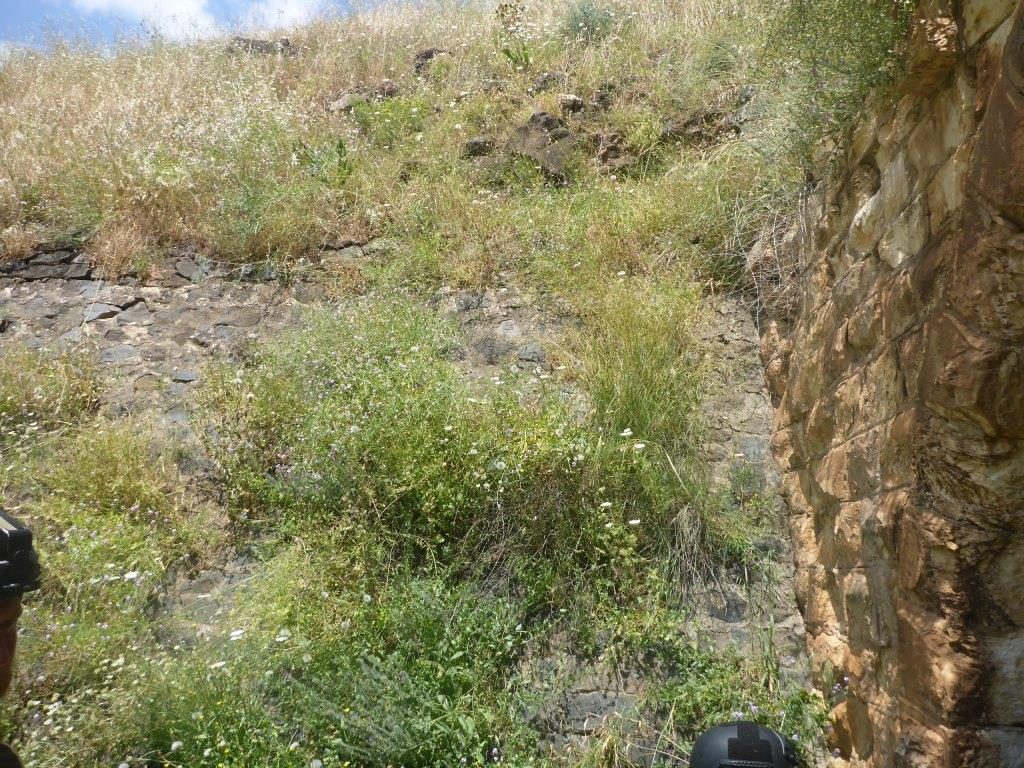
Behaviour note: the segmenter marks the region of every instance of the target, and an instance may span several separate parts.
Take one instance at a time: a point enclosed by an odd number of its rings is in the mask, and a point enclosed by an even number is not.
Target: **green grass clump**
[[[42,352],[11,346],[0,357],[0,447],[8,447],[31,440],[33,436],[75,423],[95,407],[98,395],[93,364],[83,356],[70,356],[58,357]]]
[[[158,453],[150,434],[132,425],[99,419],[58,440],[34,473],[37,483],[23,515],[35,530],[45,575],[42,592],[32,597],[23,623],[28,636],[21,662],[29,668],[39,663],[48,673],[46,686],[75,686],[102,674],[97,662],[145,644],[151,599],[173,569],[185,569],[216,542],[210,530],[198,530],[207,521],[196,507],[190,507],[173,463]]]
[[[691,454],[700,441],[699,426],[704,374],[700,360],[701,354],[693,333],[700,310],[700,297],[694,285],[654,286],[644,280],[629,280],[615,284],[593,304],[587,316],[588,331],[581,340],[583,381],[594,403],[597,421],[608,433],[619,434],[625,430],[672,456]]]

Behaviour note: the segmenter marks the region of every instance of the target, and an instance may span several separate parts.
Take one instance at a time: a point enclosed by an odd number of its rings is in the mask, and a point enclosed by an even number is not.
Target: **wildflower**
[[[603,509],[608,509],[612,507],[612,502],[608,501],[607,501],[600,503],[600,508]]]
[[[367,594],[363,594],[362,599],[363,603],[365,604],[369,604],[373,601],[371,595]]]
[[[175,741],[171,744],[170,751],[173,752],[177,752],[183,748],[183,742],[179,741]]]
[[[646,444],[641,442],[637,442],[633,447],[635,451],[641,451],[645,450],[646,446]]]
[[[620,437],[627,438],[632,437],[634,433],[631,429],[627,427],[620,433]]]
[[[213,670],[222,668],[222,667],[226,666],[227,662],[222,660],[209,665],[209,669]]]

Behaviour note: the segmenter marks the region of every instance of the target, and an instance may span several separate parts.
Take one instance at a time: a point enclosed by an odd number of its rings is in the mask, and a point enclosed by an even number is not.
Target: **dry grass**
[[[114,55],[64,46],[44,55],[18,51],[0,68],[0,227],[36,221],[61,234],[94,241],[93,248],[110,266],[124,267],[127,248],[185,242],[223,259],[296,258],[351,230],[404,223],[419,191],[416,183],[400,187],[395,180],[410,157],[427,158],[438,217],[465,218],[474,189],[436,196],[438,183],[471,129],[507,136],[518,120],[538,108],[554,109],[554,94],[532,94],[529,89],[536,74],[549,68],[568,72],[571,87],[587,93],[608,78],[632,77],[647,95],[608,118],[636,131],[653,114],[699,102],[707,83],[703,73],[694,73],[686,58],[708,28],[723,23],[722,3],[715,0],[615,4],[615,38],[592,46],[567,43],[560,32],[566,4],[536,4],[526,9],[522,23],[508,32],[488,5],[390,6],[288,32],[301,55],[290,57],[229,55],[222,41],[125,47]],[[349,88],[376,85],[385,77],[398,82],[402,98],[356,114],[329,114],[324,105]],[[418,79],[411,66],[416,51],[439,45],[453,52]],[[388,122],[402,103],[424,105],[417,125],[407,135]],[[530,66],[518,72],[501,50],[512,38],[529,52]],[[480,84],[495,77],[505,83],[504,93],[484,96]],[[350,168],[338,173],[337,140],[342,139]],[[391,130],[393,141],[373,141]],[[480,224],[483,241],[490,228]]]

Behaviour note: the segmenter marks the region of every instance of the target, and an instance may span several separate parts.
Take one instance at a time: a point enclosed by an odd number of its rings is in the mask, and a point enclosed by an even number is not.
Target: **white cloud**
[[[245,18],[246,25],[261,30],[297,26],[308,22],[320,15],[326,10],[327,4],[324,0],[258,0],[248,11]]]
[[[207,0],[72,0],[75,6],[84,12],[101,12],[113,14],[141,22],[160,34],[173,39],[185,39],[210,36],[217,34],[221,31],[214,16],[207,7]]]

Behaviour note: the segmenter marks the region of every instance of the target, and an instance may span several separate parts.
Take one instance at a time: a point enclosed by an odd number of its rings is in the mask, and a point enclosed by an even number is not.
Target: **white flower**
[[[371,595],[367,594],[363,594],[362,599],[362,600],[364,604],[368,604],[372,602],[372,598]]]
[[[632,519],[627,522],[631,526],[636,526],[640,524],[642,520],[638,519]]]
[[[607,529],[611,529],[614,525],[612,522],[608,522],[603,526]]]
[[[236,629],[231,632],[229,636],[229,640],[235,641],[240,640],[245,633],[245,629]]]
[[[642,451],[646,448],[646,444],[641,442],[637,442],[633,447],[635,451]]]
[[[221,668],[227,665],[227,661],[219,661],[209,665],[209,669],[213,670]]]
[[[171,744],[170,751],[174,752],[178,751],[184,747],[183,742],[179,741],[175,741]]]
[[[139,571],[130,571],[125,573],[123,577],[125,581],[133,581],[139,577]]]
[[[633,431],[629,428],[625,428],[620,434],[620,436],[624,438],[628,438],[633,436]]]
[[[603,509],[608,509],[612,507],[613,506],[612,502],[608,501],[607,501],[600,503],[600,508]]]
[[[281,628],[275,638],[275,642],[284,642],[288,640],[291,636],[291,632],[286,628]]]

